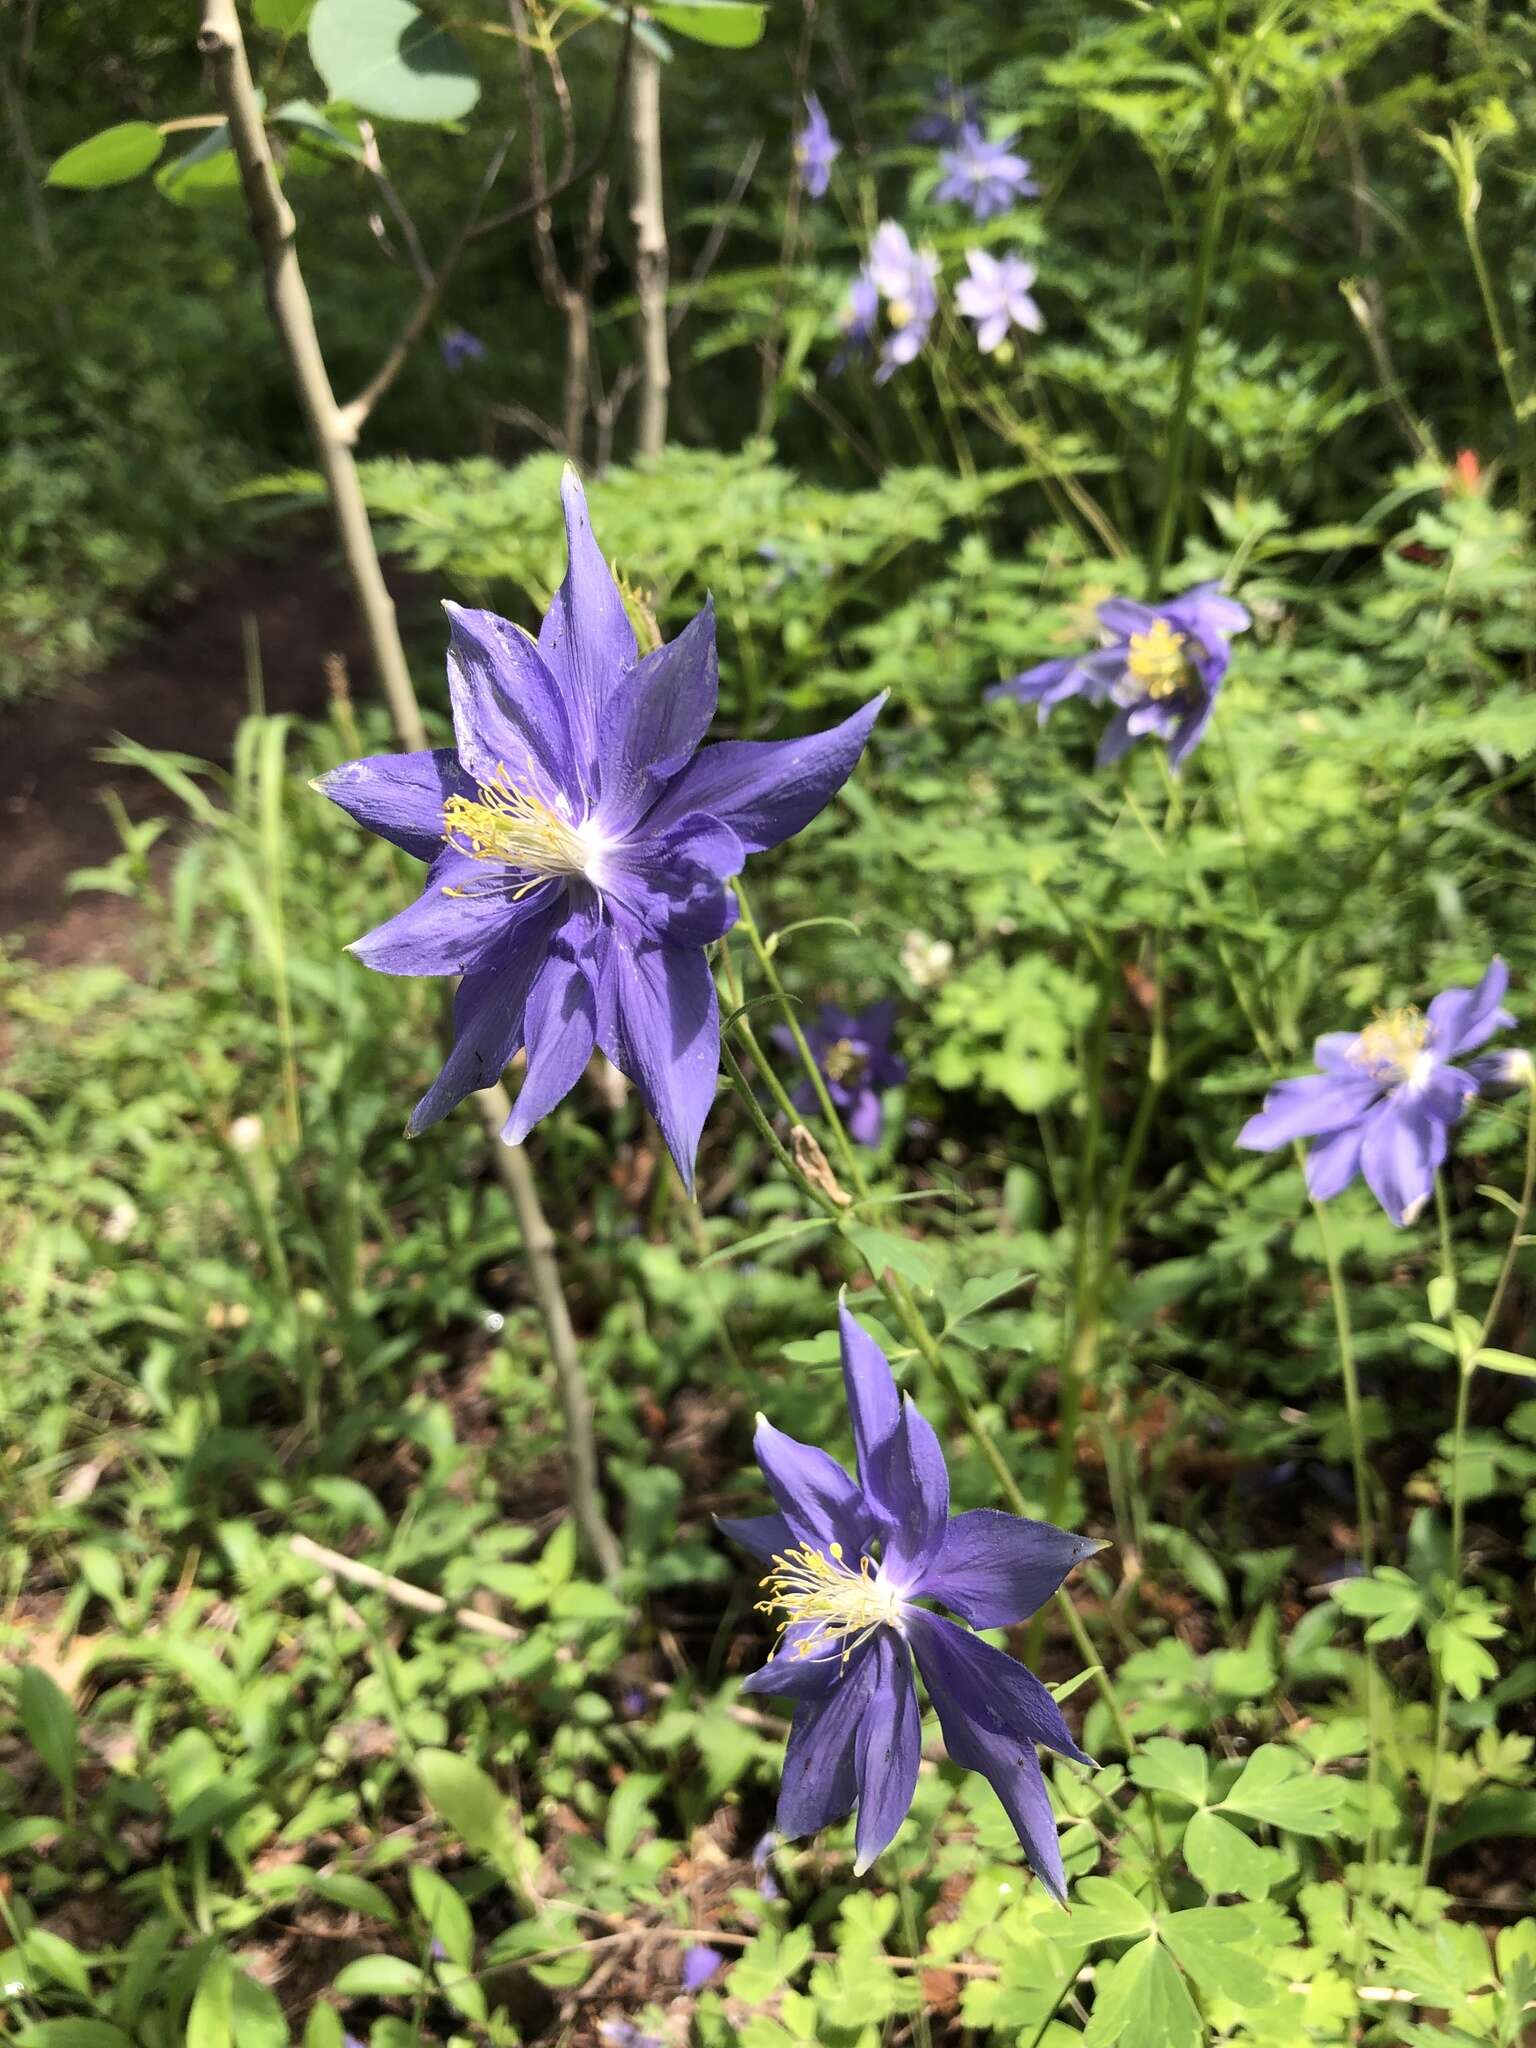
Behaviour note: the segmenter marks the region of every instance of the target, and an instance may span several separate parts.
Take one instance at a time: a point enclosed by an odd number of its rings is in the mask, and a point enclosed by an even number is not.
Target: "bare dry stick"
[[[653,52],[643,46],[636,51],[631,68],[629,100],[629,131],[631,166],[631,218],[635,231],[635,274],[640,326],[641,382],[636,447],[641,456],[657,456],[665,449],[670,375],[667,318],[668,255],[664,210],[661,155],[660,62]]]
[[[251,79],[235,0],[201,0],[200,52],[209,60],[241,174],[252,231],[261,253],[268,303],[325,481],[342,557],[400,746],[411,752],[426,747],[426,735],[391,599],[384,581],[356,466],[322,353],[296,249],[294,216],[277,183],[260,110]],[[616,1577],[622,1563],[619,1545],[603,1514],[592,1415],[549,1229],[526,1156],[499,1139],[512,1105],[499,1083],[476,1095],[496,1171],[517,1212],[532,1291],[545,1323],[565,1423],[572,1507],[584,1546],[605,1577]]]
[[[302,1535],[291,1537],[289,1547],[295,1555],[321,1568],[332,1577],[383,1592],[396,1603],[432,1615],[448,1614],[462,1627],[512,1644],[524,1640],[525,1631],[470,1608],[453,1609],[442,1597],[319,1544]]]

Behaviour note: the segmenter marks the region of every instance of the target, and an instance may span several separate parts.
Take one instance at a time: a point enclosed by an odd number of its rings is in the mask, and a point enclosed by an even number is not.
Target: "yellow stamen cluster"
[[[913,302],[907,299],[893,299],[888,302],[887,313],[890,325],[897,329],[903,328],[914,319],[916,310]]]
[[[824,1074],[829,1081],[840,1084],[856,1082],[862,1077],[867,1061],[866,1053],[845,1036],[824,1051],[821,1062]]]
[[[757,1603],[757,1612],[781,1612],[780,1634],[794,1624],[812,1624],[812,1631],[797,1641],[795,1655],[807,1659],[822,1647],[844,1661],[881,1626],[899,1626],[902,1602],[893,1587],[880,1582],[877,1565],[867,1556],[861,1557],[856,1573],[846,1564],[842,1545],[833,1542],[825,1553],[802,1545],[772,1558],[772,1568],[761,1582],[768,1599]]]
[[[523,895],[550,876],[585,873],[592,851],[568,815],[513,783],[504,764],[499,764],[492,782],[479,785],[478,799],[452,795],[444,804],[444,840],[451,848],[477,861],[491,862],[520,871],[527,877],[513,895]]]
[[[1378,1012],[1372,1024],[1359,1034],[1358,1042],[1350,1056],[1353,1062],[1374,1075],[1401,1080],[1408,1079],[1428,1040],[1428,1022],[1415,1006],[1406,1006],[1386,1012]]]
[[[1147,631],[1130,637],[1126,668],[1152,699],[1161,700],[1178,694],[1188,680],[1188,661],[1184,651],[1186,636],[1173,630],[1164,619],[1157,618]]]

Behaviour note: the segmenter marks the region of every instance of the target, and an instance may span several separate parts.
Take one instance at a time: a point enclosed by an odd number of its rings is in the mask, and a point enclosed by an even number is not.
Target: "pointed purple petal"
[[[610,707],[610,701],[625,671],[635,666],[638,651],[634,633],[617,587],[593,535],[582,486],[575,470],[567,465],[561,485],[568,551],[568,571],[541,625],[537,647],[562,688],[572,732],[583,760],[594,761]]]
[[[644,941],[636,931],[615,925],[601,972],[598,1021],[599,1042],[607,1056],[635,1085],[658,1125],[690,1196],[699,1136],[715,1095],[719,1069],[719,1016],[714,980],[703,953]]]
[[[501,771],[517,786],[529,788],[547,800],[584,795],[585,786],[572,746],[572,736],[558,685],[529,635],[491,612],[444,603],[451,631],[447,670],[459,757],[464,770],[480,785],[491,783]]]
[[[1498,1029],[1507,1028],[1514,1020],[1500,1008],[1509,980],[1507,965],[1497,955],[1475,988],[1450,988],[1433,999],[1427,1013],[1432,1045],[1443,1059],[1476,1048]]]
[[[1359,1078],[1362,1068],[1357,1056],[1360,1043],[1360,1034],[1352,1032],[1334,1032],[1321,1035],[1314,1042],[1314,1060],[1320,1070],[1342,1078]]]
[[[548,885],[523,902],[523,916],[515,926],[503,929],[499,946],[463,978],[454,1000],[454,1044],[441,1070],[412,1113],[407,1128],[412,1137],[439,1120],[470,1094],[495,1083],[522,1043],[523,1018],[529,987],[565,914],[564,892]]]
[[[946,1621],[918,1610],[908,1617],[910,1637],[952,1760],[987,1777],[1000,1797],[1032,1867],[1058,1900],[1066,1896],[1056,1823],[1034,1748],[1039,1741],[1082,1763],[1092,1762],[1075,1745],[1050,1694],[1022,1666]]]
[[[444,840],[443,804],[450,795],[474,796],[474,785],[461,769],[453,749],[436,749],[404,754],[369,757],[346,763],[316,778],[312,786],[370,830],[419,859],[430,861],[442,852]]]
[[[589,903],[576,907],[551,942],[551,949],[530,986],[524,1015],[524,1041],[527,1058],[526,1072],[502,1136],[507,1144],[521,1144],[535,1125],[567,1096],[585,1069],[595,1043],[595,1000],[581,957],[590,941],[593,912]]]
[[[891,1630],[881,1629],[873,1643],[875,1670],[869,1703],[859,1723],[855,1740],[855,1771],[858,1795],[855,1876],[863,1875],[894,1839],[908,1812],[915,1791],[921,1756],[921,1723],[907,1644]]]
[[[869,1645],[844,1668],[842,1676],[823,1698],[797,1706],[786,1751],[776,1818],[777,1832],[790,1839],[806,1836],[846,1816],[857,1798],[855,1748],[859,1723],[868,1704],[877,1667]]]
[[[715,714],[718,692],[715,620],[711,601],[671,642],[642,657],[626,675],[598,737],[601,762],[602,818],[606,828],[617,833],[631,826],[698,748]]]
[[[825,1556],[838,1544],[850,1569],[855,1569],[874,1521],[862,1491],[835,1460],[821,1448],[799,1443],[759,1416],[754,1439],[754,1452],[774,1498],[787,1521],[795,1542]]]
[[[647,820],[650,831],[663,831],[692,810],[716,816],[736,832],[746,854],[765,850],[792,836],[823,809],[851,774],[885,698],[884,692],[843,723],[827,731],[787,741],[730,741],[709,747],[696,754],[661,797]]]
[[[823,1700],[848,1670],[836,1648],[830,1651],[817,1623],[798,1623],[786,1628],[765,1665],[742,1680],[741,1690],[746,1694],[802,1700]],[[806,1644],[806,1655],[799,1654],[801,1645]]]
[[[898,1431],[875,1450],[866,1494],[888,1522],[883,1538],[883,1569],[899,1584],[915,1585],[937,1556],[943,1540],[949,1509],[949,1481],[944,1455],[936,1434],[908,1395],[903,1401]]]
[[[452,850],[443,850],[428,872],[423,894],[407,907],[346,948],[373,971],[402,976],[465,974],[521,922],[515,905],[480,894],[451,894],[447,892],[483,889],[487,878],[484,865]]]
[[[1392,1221],[1402,1227],[1413,1223],[1433,1193],[1434,1177],[1448,1150],[1448,1127],[1426,1111],[1420,1103],[1400,1093],[1385,1099],[1365,1130],[1361,1152],[1361,1168],[1368,1185]]]
[[[783,1553],[794,1541],[788,1522],[781,1514],[768,1514],[742,1518],[715,1517],[716,1526],[726,1537],[742,1546],[754,1557],[765,1562]]]
[[[1136,736],[1131,728],[1132,711],[1121,709],[1110,719],[1099,740],[1095,759],[1097,767],[1102,768],[1118,761],[1131,747]]]
[[[726,879],[740,872],[745,857],[737,834],[717,819],[701,813],[689,813],[663,835],[631,839],[605,854],[592,876],[604,895],[619,904],[646,935],[675,947],[701,947],[716,940],[733,926],[739,913],[734,894],[723,886]]]
[[[1311,1198],[1320,1202],[1332,1199],[1355,1178],[1360,1169],[1360,1157],[1367,1124],[1363,1121],[1316,1140],[1309,1150],[1305,1167],[1306,1184]]]
[[[1273,1150],[1297,1140],[1338,1130],[1364,1116],[1380,1093],[1379,1083],[1368,1078],[1349,1080],[1327,1074],[1298,1077],[1278,1083],[1266,1094],[1263,1109],[1245,1123],[1235,1140],[1239,1147],[1260,1151]]]
[[[873,1088],[866,1085],[854,1094],[851,1105],[844,1114],[844,1120],[850,1136],[859,1144],[873,1149],[879,1145],[883,1129],[884,1115],[880,1098]]]
[[[1456,1123],[1464,1113],[1467,1101],[1478,1092],[1475,1076],[1444,1064],[1434,1067],[1424,1081],[1414,1091],[1414,1098],[1427,1114],[1448,1125]]]
[[[1123,640],[1149,632],[1159,615],[1155,610],[1139,602],[1125,598],[1115,597],[1100,603],[1096,608],[1096,617],[1105,630]]]
[[[855,1446],[858,1473],[867,1490],[877,1457],[900,1428],[901,1399],[887,1359],[877,1342],[863,1329],[840,1298],[838,1316],[843,1379]]]
[[[1096,1543],[1048,1524],[996,1510],[981,1509],[959,1514],[946,1525],[942,1547],[922,1581],[921,1596],[940,1601],[976,1628],[1007,1626],[1027,1619],[1055,1593],[1073,1567],[1101,1547]]]

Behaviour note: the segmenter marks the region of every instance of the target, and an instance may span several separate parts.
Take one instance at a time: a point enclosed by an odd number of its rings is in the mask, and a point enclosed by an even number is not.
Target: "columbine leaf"
[[[1284,1859],[1258,1843],[1216,1811],[1201,1811],[1193,1815],[1183,1837],[1183,1854],[1190,1871],[1210,1895],[1235,1894],[1254,1900],[1263,1898],[1283,1871]]]
[[[1277,1745],[1265,1745],[1252,1754],[1239,1778],[1220,1804],[1228,1810],[1301,1834],[1316,1835],[1328,1833],[1344,1787],[1307,1771],[1293,1753]]]
[[[1211,1907],[1176,1912],[1160,1923],[1160,1934],[1178,1962],[1202,1990],[1248,2009],[1273,2003],[1277,1988],[1263,1965],[1240,1945],[1254,1939],[1254,1928],[1238,1909]]]
[[[1197,2048],[1204,2034],[1194,2002],[1168,1950],[1154,1937],[1139,1943],[1110,1968],[1105,1966],[1090,2022],[1083,2037],[1085,2048]]]
[[[1208,1794],[1208,1764],[1204,1751],[1167,1737],[1152,1737],[1143,1743],[1129,1766],[1134,1781],[1144,1789],[1168,1792],[1194,1806],[1204,1807]]]

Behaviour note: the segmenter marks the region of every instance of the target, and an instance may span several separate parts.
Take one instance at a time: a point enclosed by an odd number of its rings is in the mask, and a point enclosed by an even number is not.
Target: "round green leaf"
[[[160,157],[165,139],[154,123],[130,122],[107,128],[63,153],[52,165],[46,178],[49,185],[77,189],[97,189],[129,181],[147,171]]]
[[[765,31],[766,8],[752,0],[663,0],[652,8],[654,18],[678,35],[716,47],[746,48],[756,44]]]
[[[479,98],[480,86],[457,44],[406,0],[318,0],[307,31],[310,56],[326,85],[329,97],[376,116],[426,123],[452,123],[468,114]]]
[[[418,1966],[402,1958],[387,1955],[358,1958],[345,1965],[334,1981],[333,1990],[343,1996],[410,1996],[420,1988],[424,1980]]]

